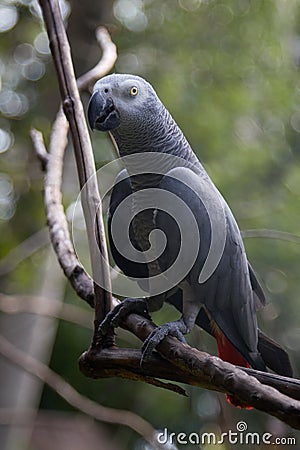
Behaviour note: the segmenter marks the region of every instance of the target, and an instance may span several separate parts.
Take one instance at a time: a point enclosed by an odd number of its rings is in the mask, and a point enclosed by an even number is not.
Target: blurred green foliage
[[[279,230],[300,236],[300,88],[299,75],[300,53],[300,3],[296,0],[123,0],[81,3],[74,1],[62,2],[65,19],[70,22],[70,39],[77,74],[81,73],[94,64],[99,56],[93,37],[94,26],[103,23],[109,26],[119,54],[115,71],[140,74],[149,80],[182,129],[214,181],[229,203],[242,230],[257,229]],[[45,225],[42,197],[42,175],[28,136],[31,125],[41,129],[47,139],[59,101],[57,84],[36,1],[1,0],[0,18],[4,18],[0,44],[1,57],[0,130],[0,241],[2,258],[27,237]],[[221,395],[188,387],[189,398],[181,398],[172,393],[137,383],[120,380],[95,381],[84,378],[77,368],[77,357],[88,347],[91,333],[69,324],[61,322],[50,365],[82,392],[104,405],[131,409],[150,421],[156,428],[182,432],[220,430],[244,419],[254,431],[277,430],[278,422],[259,412],[238,410],[228,406]],[[245,238],[248,257],[263,283],[269,304],[259,315],[260,326],[268,334],[286,347],[291,356],[296,376],[300,374],[300,242],[269,238]],[[2,290],[8,293],[29,293],[34,292],[36,259],[31,256],[5,278],[1,278]],[[93,136],[97,166],[114,157],[108,138],[98,134]],[[76,199],[78,187],[73,178],[74,162],[69,153],[65,187],[65,203],[67,207]],[[126,442],[126,448],[148,449],[131,431],[110,426],[120,444]],[[48,409],[67,409],[68,405],[46,387],[40,407]],[[196,331],[190,339],[193,344],[213,353],[217,350],[212,340]],[[66,301],[81,304],[69,287],[66,293]],[[169,320],[169,308],[157,316],[158,321]]]

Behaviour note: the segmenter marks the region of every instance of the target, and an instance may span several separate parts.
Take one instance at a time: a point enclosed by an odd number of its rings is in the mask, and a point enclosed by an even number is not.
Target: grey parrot
[[[181,319],[158,326],[144,343],[142,358],[146,359],[165,336],[172,335],[183,341],[183,336],[191,331],[195,323],[216,338],[219,356],[232,364],[267,371],[266,366],[281,375],[292,376],[292,370],[288,355],[282,347],[257,328],[256,309],[265,303],[265,296],[253,270],[247,259],[239,228],[229,207],[211,180],[180,129],[149,83],[140,77],[128,74],[111,74],[96,82],[88,108],[88,118],[91,129],[110,133],[126,166],[116,178],[110,201],[108,224],[108,230],[111,252],[116,263],[126,276],[141,280],[140,284],[147,294],[144,298],[127,298],[108,314],[100,326],[101,332],[105,334],[109,327],[117,327],[124,315],[134,312],[146,315],[161,308],[165,300],[176,307],[182,314]],[[129,229],[129,245],[124,243],[122,250],[116,245],[113,230],[114,219],[119,207],[125,201],[132,218],[129,228],[127,215],[118,214],[118,231]],[[166,238],[163,250],[153,259],[148,254],[155,246],[155,239],[150,238],[153,230],[159,230]],[[178,226],[172,211],[172,204],[178,204],[180,222]],[[184,239],[188,247],[179,265],[178,258]],[[152,280],[159,279],[160,274],[165,274],[165,289],[162,281],[156,285]],[[219,243],[212,256],[211,252],[213,239]],[[165,194],[166,209],[159,207]],[[171,270],[178,262],[179,268],[173,274]],[[139,258],[131,258],[133,248]],[[209,268],[208,259],[214,263]],[[188,211],[192,212],[193,218],[189,217]]]

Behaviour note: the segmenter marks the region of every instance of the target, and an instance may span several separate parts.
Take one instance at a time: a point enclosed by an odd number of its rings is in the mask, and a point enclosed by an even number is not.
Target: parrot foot
[[[184,333],[187,333],[187,328],[183,320],[181,319],[174,322],[170,322],[160,326],[155,329],[147,338],[144,342],[142,349],[141,366],[149,359],[152,353],[158,344],[168,335],[176,337],[180,341],[186,343],[185,336],[184,338]]]
[[[131,313],[135,313],[143,316],[147,318],[147,319],[151,319],[148,313],[148,306],[146,301],[142,299],[126,298],[121,302],[112,310],[107,314],[105,318],[99,326],[99,332],[103,335],[107,334],[111,328],[117,328],[125,317]]]

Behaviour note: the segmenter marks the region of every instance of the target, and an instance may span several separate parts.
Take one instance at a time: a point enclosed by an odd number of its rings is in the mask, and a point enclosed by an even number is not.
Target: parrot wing
[[[197,224],[200,239],[197,243],[197,233],[192,226],[192,220],[186,217],[184,209],[178,214],[183,223],[175,224],[175,219],[163,211],[158,211],[156,217],[156,225],[167,235],[167,244],[163,255],[158,259],[163,270],[167,269],[176,259],[180,246],[188,245],[188,253],[192,252],[194,246],[199,249],[194,263],[188,262],[183,258],[182,265],[192,265],[185,278],[191,289],[192,297],[183,300],[183,309],[188,316],[197,304],[204,306],[213,322],[220,356],[233,351],[226,348],[221,348],[223,340],[219,338],[219,334],[223,335],[253,368],[260,370],[265,370],[265,366],[260,355],[257,350],[258,334],[254,297],[248,265],[242,240],[238,227],[232,214],[225,201],[207,176],[202,176],[185,167],[181,167],[170,170],[163,178],[160,184],[161,191],[168,191],[178,196],[193,214]],[[188,239],[188,244],[183,243],[183,239]],[[180,238],[180,227],[183,232]],[[203,273],[206,269],[206,273],[203,280]],[[178,208],[182,205],[178,201]]]
[[[111,223],[112,217],[120,203],[126,198],[132,194],[132,189],[126,168],[117,175],[111,196],[108,217],[108,234],[111,252],[114,260],[117,265],[127,277],[138,278],[147,278],[148,273],[147,263],[134,262],[120,253],[114,244],[111,233]],[[265,335],[262,331],[258,330],[258,349],[266,365],[275,372],[284,376],[292,376],[292,369],[287,352],[277,343]],[[179,248],[180,234],[172,218],[162,212],[158,212],[156,216],[156,225],[168,233],[168,241],[166,251],[160,259],[160,264],[164,271],[175,259]],[[249,276],[256,303],[257,305],[265,305],[265,295],[251,265],[248,263]],[[196,319],[196,325],[202,328],[211,335],[215,337],[213,326],[207,310],[203,307],[199,312]],[[180,288],[177,291],[166,297],[166,301],[172,305],[181,312],[183,311],[183,294]],[[179,185],[179,181],[170,177],[165,177],[161,184],[162,188],[172,189],[175,193],[182,192],[182,188],[186,186]],[[208,225],[206,235],[201,234],[203,255],[201,261],[202,264],[209,251],[207,242],[210,242],[210,227]],[[206,209],[200,206],[200,210],[194,207],[199,206],[199,199],[193,198],[197,205],[192,206],[199,212],[203,212],[201,227],[208,219]],[[130,239],[133,245],[138,249],[132,228],[130,231]],[[170,233],[169,230],[175,227],[175,232]],[[222,284],[222,277],[216,281]],[[188,194],[193,197],[193,193],[185,192]],[[235,334],[238,335],[238,330],[235,330]],[[202,219],[198,218],[198,223]],[[143,286],[147,291],[147,286]],[[215,293],[217,296],[218,289]],[[122,220],[121,216],[118,220]]]

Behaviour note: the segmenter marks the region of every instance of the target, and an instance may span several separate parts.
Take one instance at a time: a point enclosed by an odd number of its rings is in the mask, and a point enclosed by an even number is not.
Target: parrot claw
[[[127,298],[121,302],[112,310],[107,314],[105,318],[99,326],[98,331],[103,335],[107,334],[111,328],[117,328],[125,317],[131,313],[135,313],[143,316],[150,319],[148,312],[148,308],[147,303],[144,299],[139,299]]]
[[[187,343],[183,333],[186,333],[186,327],[183,321],[181,319],[175,322],[170,322],[165,324],[158,327],[154,330],[152,332],[147,338],[144,342],[142,349],[141,366],[149,359],[152,353],[157,346],[165,337],[169,335],[177,338],[181,342]]]

